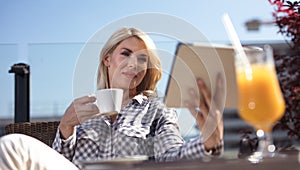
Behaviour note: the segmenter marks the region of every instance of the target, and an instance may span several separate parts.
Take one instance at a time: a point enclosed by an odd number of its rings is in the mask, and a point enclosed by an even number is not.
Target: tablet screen
[[[225,94],[224,103],[224,108],[237,108],[237,89],[235,73],[234,57],[235,53],[232,46],[213,44],[203,44],[197,43],[191,44],[179,43],[176,50],[172,68],[170,75],[164,100],[168,107],[183,108],[184,106],[184,101],[189,99],[189,89],[191,88],[196,89],[197,96],[199,96],[199,92],[197,86],[196,77],[201,77],[204,81],[211,91],[213,97],[216,86],[216,80],[217,74],[221,75],[224,81]]]

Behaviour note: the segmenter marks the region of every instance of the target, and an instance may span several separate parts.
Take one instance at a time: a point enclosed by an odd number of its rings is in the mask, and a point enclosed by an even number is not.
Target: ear
[[[105,66],[108,67],[110,66],[110,55],[107,55],[103,61]]]

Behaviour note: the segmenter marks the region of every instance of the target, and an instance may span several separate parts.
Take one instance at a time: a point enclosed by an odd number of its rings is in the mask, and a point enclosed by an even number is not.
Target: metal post
[[[22,63],[17,63],[19,64],[14,64],[9,71],[9,73],[15,73],[15,123],[22,122],[29,122],[30,118],[30,112],[29,114],[30,108],[29,110],[30,102],[30,66],[26,64]]]

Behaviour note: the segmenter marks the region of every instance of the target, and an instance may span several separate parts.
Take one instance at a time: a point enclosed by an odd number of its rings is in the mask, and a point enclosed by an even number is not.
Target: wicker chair
[[[6,134],[17,133],[25,134],[33,137],[43,142],[49,146],[51,146],[53,141],[54,140],[58,125],[59,125],[59,121],[54,121],[50,122],[31,122],[17,123],[9,124],[5,126],[5,130]]]

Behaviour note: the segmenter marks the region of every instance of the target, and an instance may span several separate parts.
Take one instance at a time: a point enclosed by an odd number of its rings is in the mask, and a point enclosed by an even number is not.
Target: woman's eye
[[[145,54],[139,54],[138,56],[137,54],[137,59],[139,63],[146,63],[148,60],[148,56]]]
[[[121,55],[128,57],[132,54],[129,52],[122,52]]]
[[[138,57],[138,61],[139,63],[143,63],[147,62],[147,58],[145,57]]]

